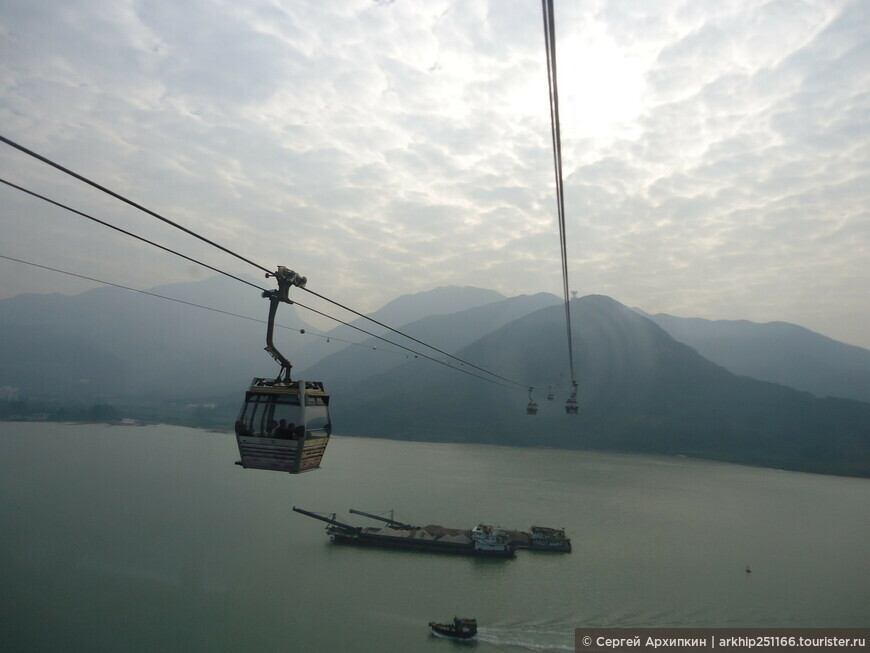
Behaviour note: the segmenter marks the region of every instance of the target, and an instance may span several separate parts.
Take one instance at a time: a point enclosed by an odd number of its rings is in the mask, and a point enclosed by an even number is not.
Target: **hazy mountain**
[[[504,300],[505,296],[495,291],[467,286],[445,286],[422,292],[403,295],[391,301],[373,313],[367,314],[370,318],[394,328],[398,328],[426,317],[454,313]],[[366,335],[348,326],[340,325],[329,332],[330,337],[343,341],[358,342]],[[385,334],[389,331],[364,318],[358,318],[348,323],[378,336]]]
[[[261,292],[222,275],[205,280],[167,285],[139,293],[106,286],[75,295],[23,295],[0,301],[0,327],[4,335],[0,348],[0,386],[19,387],[22,396],[35,396],[73,402],[106,401],[125,397],[176,398],[185,401],[217,395],[241,393],[252,377],[277,374],[277,364],[264,352],[268,301],[261,297]],[[504,301],[504,297],[493,291],[471,288],[447,287],[395,299],[373,315],[386,324],[404,326],[406,317],[412,320]],[[296,305],[280,305],[274,344],[294,364],[294,376],[343,345],[302,331],[314,331],[298,314]],[[371,365],[376,366],[394,361],[398,357],[380,353]],[[421,337],[437,341],[438,326],[420,331]],[[471,322],[463,345],[478,336],[469,330],[483,325]],[[244,277],[257,286],[270,288],[270,283]],[[505,307],[503,321],[518,315]],[[367,330],[381,332],[385,329],[366,323]],[[353,341],[360,340],[360,333],[351,330]],[[544,304],[531,304],[525,311],[534,310]],[[169,302],[153,295],[172,298]]]
[[[472,288],[444,288],[398,299],[389,310],[377,312],[384,321],[475,364],[488,365],[503,378],[496,385],[476,378],[481,372],[463,367],[459,373],[429,360],[382,351],[396,347],[376,342],[334,353],[335,344],[297,331],[308,328],[290,304],[280,308],[276,344],[294,362],[296,375],[324,381],[331,394],[336,433],[410,439],[430,439],[681,454],[814,471],[870,475],[870,404],[846,399],[822,399],[794,389],[733,374],[675,339],[651,320],[606,297],[592,296],[571,302],[580,415],[566,416],[562,406],[570,389],[563,307],[558,297],[546,294],[509,298]],[[263,350],[268,305],[259,292],[222,276],[208,280],[155,288],[154,293],[248,317],[244,319],[106,286],[76,296],[24,295],[0,302],[0,386],[18,386],[24,394],[76,402],[113,401],[125,396],[152,396],[153,419],[174,399],[184,403],[207,397],[220,405],[211,422],[230,423],[250,377],[277,373],[277,366]],[[533,386],[540,411],[536,417],[526,416],[527,386]],[[800,329],[814,357],[820,337]],[[426,314],[426,297],[433,298],[433,314]],[[826,354],[829,363],[844,364],[835,354]],[[557,398],[551,402],[544,398],[551,387]],[[793,348],[802,342],[795,336],[789,339]],[[334,352],[317,363],[322,351]]]
[[[783,386],[734,375],[673,338],[648,319],[606,297],[592,296],[571,302],[580,413],[577,417],[564,415],[563,404],[570,376],[564,338],[564,313],[561,306],[547,307],[503,326],[458,352],[468,360],[499,360],[498,374],[538,388],[539,415],[525,415],[526,395],[458,373],[427,361],[411,361],[357,385],[351,394],[333,394],[333,414],[338,432],[406,439],[428,439],[679,454],[786,468],[870,476],[870,406],[862,402],[839,399],[822,399]],[[558,401],[548,402],[540,389],[557,384]]]
[[[518,318],[538,310],[543,307],[559,304],[561,299],[550,293],[541,293],[534,295],[522,295],[443,315],[433,315],[408,324],[392,324],[403,332],[416,339],[430,344],[447,353],[452,354],[498,328]],[[336,390],[349,389],[364,379],[397,367],[406,361],[415,358],[414,354],[376,338],[370,338],[355,346],[346,348],[326,357],[311,367],[299,372],[303,377],[314,380],[329,380],[330,386]],[[395,333],[388,333],[384,337],[395,343],[439,360],[447,357],[412,340]],[[464,296],[469,289],[440,289],[442,297],[450,290]]]
[[[680,318],[664,314],[646,315],[676,339],[694,348],[703,356],[737,374],[782,384],[820,396],[837,396],[870,402],[870,350],[841,343],[796,325],[780,322],[761,324],[745,321],[713,321],[695,318]]]
[[[277,366],[263,350],[268,303],[258,291],[225,277],[214,277],[208,280],[158,287],[148,292],[180,300],[176,302],[112,287],[97,288],[75,296],[53,295],[23,295],[0,301],[0,327],[4,335],[0,353],[0,385],[18,386],[25,395],[52,396],[62,399],[98,399],[105,396],[142,395],[198,397],[246,385],[254,375],[272,374]],[[306,328],[291,305],[282,306],[277,323],[295,329]],[[298,340],[298,332],[279,328],[274,339],[282,351],[292,355],[290,340]],[[191,303],[249,317],[243,320],[223,313],[191,307]]]

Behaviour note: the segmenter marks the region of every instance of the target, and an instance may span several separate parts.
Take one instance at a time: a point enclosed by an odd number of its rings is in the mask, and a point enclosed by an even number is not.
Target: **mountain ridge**
[[[489,350],[507,351],[498,371],[508,377],[530,378],[530,382],[547,381],[549,368],[563,374],[560,402],[549,402],[538,396],[539,415],[527,417],[522,409],[526,398],[515,393],[508,399],[503,389],[488,383],[477,389],[474,379],[448,377],[448,370],[431,370],[425,375],[415,375],[410,362],[387,374],[371,378],[364,387],[336,404],[336,423],[354,423],[355,433],[399,438],[641,452],[691,456],[785,468],[870,476],[870,405],[849,399],[823,399],[777,384],[740,377],[699,355],[694,349],[673,339],[659,326],[609,298],[589,297],[571,301],[572,323],[586,325],[574,337],[579,387],[579,415],[566,416],[562,408],[571,375],[562,346],[552,346],[564,329],[560,306],[542,309],[502,327],[459,352],[464,357],[485,357]]]
[[[388,302],[380,308],[364,317],[358,317],[346,325],[339,325],[328,332],[330,336],[337,339],[355,341],[359,337],[357,327],[377,336],[384,336],[390,330],[374,323],[377,321],[399,330],[405,325],[436,315],[448,314],[481,306],[506,299],[502,294],[495,291],[468,286],[442,286],[426,291],[402,295]]]
[[[809,392],[819,397],[834,396],[870,402],[870,350],[839,342],[800,326],[780,321],[758,323],[747,320],[707,320],[700,318],[681,318],[665,314],[644,314],[678,340],[691,346],[705,357],[740,375],[781,384]]]
[[[403,350],[374,338],[359,342],[357,347],[343,349],[322,359],[300,373],[309,378],[339,378],[342,384],[355,383],[367,377],[392,369],[411,357],[418,356],[407,349],[440,359],[445,357],[436,351],[422,346],[411,338],[428,343],[443,351],[452,353],[504,323],[533,311],[542,306],[562,302],[557,296],[547,293],[539,293],[534,295],[521,295],[446,314],[432,315],[401,326],[401,331],[411,337],[391,333],[387,336],[393,343],[408,348]],[[389,351],[395,355],[387,356],[384,351]]]
[[[576,418],[564,415],[563,402],[572,388],[565,341],[564,306],[560,298],[546,293],[505,298],[498,293],[446,287],[438,290],[443,298],[462,293],[466,308],[394,326],[501,376],[504,380],[486,384],[477,377],[485,373],[454,363],[463,374],[407,352],[384,361],[383,346],[364,341],[337,351],[334,343],[311,334],[293,306],[281,307],[278,322],[291,331],[276,329],[276,344],[295,364],[293,377],[324,381],[331,396],[337,434],[667,453],[822,472],[868,475],[868,403],[846,398],[821,399],[781,384],[739,376],[675,338],[651,318],[604,295],[591,295],[570,301],[580,413]],[[191,313],[188,307],[112,288],[95,289],[78,296],[24,295],[0,301],[0,325],[6,337],[0,351],[0,386],[20,387],[24,396],[90,404],[122,403],[134,418],[138,397],[147,397],[149,420],[168,414],[166,406],[194,404],[210,414],[208,426],[231,424],[250,378],[278,373],[274,363],[263,351],[267,301],[222,279],[213,279],[153,289],[184,302],[215,303],[214,309],[235,308],[244,321],[219,313]],[[533,386],[540,410],[530,423],[524,411],[529,385]],[[404,300],[414,316],[425,306],[424,296]],[[544,399],[551,388],[559,401]]]

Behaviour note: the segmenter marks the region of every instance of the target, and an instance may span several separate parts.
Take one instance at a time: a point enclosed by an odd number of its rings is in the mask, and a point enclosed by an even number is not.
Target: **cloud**
[[[0,131],[269,266],[284,264],[303,272],[320,291],[367,311],[398,295],[449,283],[490,287],[505,294],[561,289],[541,7],[518,0],[481,2],[344,0],[330,3],[269,1],[172,3],[161,0],[129,0],[113,4],[78,2],[6,3],[0,45]],[[739,0],[728,4],[670,0],[662,3],[632,2],[561,3],[556,18],[570,277],[575,290],[604,293],[647,310],[713,317],[789,320],[870,347],[854,315],[870,316],[867,299],[855,289],[870,283],[867,261],[868,57],[867,9],[858,1]],[[3,241],[17,252],[143,288],[179,279],[190,267],[88,226],[73,227],[70,217],[4,190]],[[178,246],[238,273],[251,269],[4,149],[0,154],[3,175]],[[28,273],[7,276],[3,296],[67,282],[37,281]]]

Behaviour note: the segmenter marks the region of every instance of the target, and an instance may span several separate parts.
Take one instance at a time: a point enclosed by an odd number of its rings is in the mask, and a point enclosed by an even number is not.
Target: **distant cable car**
[[[244,468],[270,470],[297,473],[319,468],[332,430],[329,412],[329,397],[320,381],[290,380],[291,363],[273,346],[274,317],[280,302],[292,303],[287,296],[291,286],[304,287],[307,279],[280,265],[276,274],[266,274],[276,278],[279,289],[262,293],[270,302],[266,350],[282,367],[276,379],[253,378],[235,424],[235,430],[241,460],[236,463]]]
[[[549,386],[547,398],[547,400],[552,401],[554,400],[554,395],[552,391],[552,386]]]
[[[572,382],[573,387],[573,391],[569,397],[566,401],[565,407],[566,413],[570,415],[574,415],[578,414],[578,405],[576,396],[577,394],[577,382]]]
[[[529,387],[529,402],[526,409],[528,415],[536,415],[538,410],[537,405],[532,396],[533,388]]]

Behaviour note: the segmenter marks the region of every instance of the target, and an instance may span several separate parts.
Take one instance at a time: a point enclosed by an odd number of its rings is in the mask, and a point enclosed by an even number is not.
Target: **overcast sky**
[[[310,289],[369,312],[396,296],[444,285],[473,285],[508,294],[562,292],[541,4],[536,0],[206,0],[183,2],[164,0],[0,0],[0,132],[267,267],[285,265],[308,277]],[[599,293],[644,310],[688,317],[791,321],[851,344],[870,347],[870,130],[870,3],[860,0],[625,0],[556,0],[556,17],[570,286],[581,295]],[[0,253],[139,288],[202,278],[214,274],[3,186],[0,190]],[[262,273],[0,144],[0,176],[238,274]],[[0,259],[0,299],[25,292],[80,292],[95,285]]]

